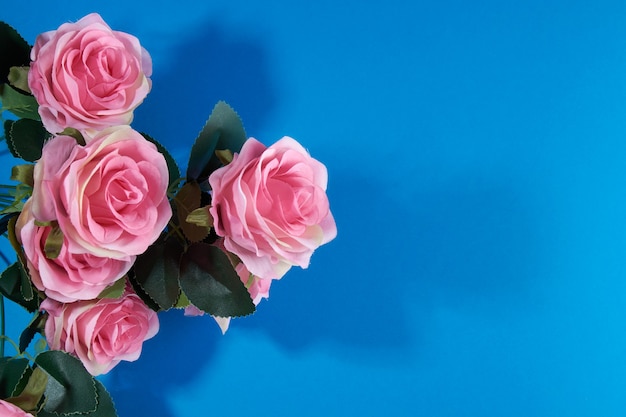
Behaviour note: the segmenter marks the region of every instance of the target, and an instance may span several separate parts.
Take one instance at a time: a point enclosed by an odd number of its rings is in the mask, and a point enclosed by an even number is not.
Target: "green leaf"
[[[25,164],[21,165],[17,165],[13,167],[10,179],[14,181],[20,182],[31,187],[35,186],[34,185],[34,164]]]
[[[2,103],[2,110],[9,111],[19,117],[35,120],[40,120],[40,117],[38,113],[38,104],[35,98],[31,95],[21,93],[8,84],[0,84],[0,100]]]
[[[25,119],[21,119],[10,123],[5,122],[5,133],[6,139],[12,154],[16,157],[23,159],[30,162],[35,162],[41,157],[43,145],[51,136],[45,129],[40,121]]]
[[[44,408],[44,412],[59,414],[92,413],[96,411],[98,405],[95,380],[87,371],[79,360],[65,352],[59,351],[47,351],[36,356],[35,363],[55,381],[49,381],[46,391],[46,402]]]
[[[98,401],[98,405],[96,411],[92,413],[87,414],[86,416],[91,417],[117,417],[118,415],[111,397],[107,390],[105,389],[104,385],[97,380],[94,380],[96,386]]]
[[[8,221],[7,234],[8,239],[11,245],[15,251],[18,257],[19,262],[21,267],[21,271],[26,275],[26,268],[27,262],[25,254],[20,242],[19,242],[17,237],[15,228],[18,217],[17,215],[12,215]]]
[[[0,21],[0,83],[7,82],[7,77],[11,67],[16,66],[29,65],[30,61],[30,46],[19,34],[13,27],[4,22]]]
[[[10,213],[5,215],[0,218],[0,234],[3,234],[8,231],[8,226],[10,221],[15,215],[14,213]]]
[[[103,290],[97,297],[99,299],[109,298],[107,299],[119,299],[123,295],[126,285],[127,280],[126,276],[124,276],[108,287]]]
[[[204,206],[194,210],[186,217],[185,221],[200,227],[206,228],[208,233],[214,224],[214,220],[210,212],[210,206]]]
[[[215,153],[216,150],[229,150],[233,152],[239,152],[247,138],[242,122],[238,115],[229,105],[220,100],[215,106],[210,116],[193,145],[190,155],[187,172],[187,180],[196,180],[201,183],[205,181],[211,173],[221,166],[221,162]]]
[[[178,309],[182,309],[187,307],[191,304],[188,298],[185,293],[181,290],[179,298],[176,303],[174,307]]]
[[[23,410],[29,412],[33,412],[37,410],[46,389],[48,378],[44,371],[36,367],[30,375],[24,388],[20,393],[7,399],[7,401],[17,406]]]
[[[29,66],[12,66],[7,77],[10,84],[11,85],[16,88],[30,94],[31,93],[30,89],[28,85],[28,76]]]
[[[15,396],[20,394],[25,388],[33,371],[33,369],[29,366],[24,372],[17,385],[15,386],[11,396]]]
[[[206,238],[211,228],[202,227],[187,221],[188,216],[195,210],[201,207],[202,201],[202,192],[199,185],[195,182],[188,182],[181,188],[174,199],[179,225],[188,240],[192,242],[198,242]]]
[[[29,279],[19,262],[16,262],[9,266],[0,276],[0,293],[12,301],[22,306],[30,312],[33,312],[37,310],[39,305],[39,301],[37,297],[34,297],[34,293]]]
[[[51,259],[56,259],[59,255],[63,245],[64,240],[64,236],[62,231],[57,222],[54,222],[44,244],[44,250],[46,258]]]
[[[20,353],[24,352],[28,347],[32,341],[36,334],[42,332],[45,321],[47,316],[43,312],[38,312],[33,319],[26,328],[25,328],[20,336],[19,345],[19,349]]]
[[[216,157],[218,158],[222,165],[227,165],[232,162],[232,161],[234,157],[233,152],[229,149],[216,149],[215,152]]]
[[[10,131],[12,127],[15,122],[14,120],[5,120],[3,124],[4,136],[5,139],[9,137]],[[14,152],[9,145],[9,149],[13,155],[14,156],[16,155],[12,152]],[[0,114],[1,116],[1,111]]]
[[[149,308],[156,312],[162,311],[161,307],[153,300],[150,297],[143,289],[136,279],[134,271],[134,266],[128,273],[129,281],[135,292]]]
[[[69,136],[75,139],[78,145],[83,146],[87,145],[86,144],[85,140],[82,133],[78,130],[74,128],[68,127],[66,127],[62,132],[58,133],[58,136]]]
[[[43,352],[47,349],[48,346],[46,341],[45,338],[41,338],[36,341],[34,348],[35,355],[37,355]]]
[[[255,306],[251,299],[249,294],[224,252],[217,247],[204,243],[196,243],[191,245],[183,256],[181,262],[180,286],[192,304],[211,315],[223,317],[234,317],[247,315],[255,312]]]
[[[23,378],[27,378],[31,371],[28,359],[24,358],[14,358],[4,357],[0,359],[0,398],[4,399],[13,396],[20,392],[20,389],[24,387],[27,383],[20,384]]]
[[[181,256],[183,249],[177,240],[169,239],[164,242],[159,241],[148,248],[145,253],[137,257],[134,265],[135,277],[136,280],[143,290],[161,309],[166,310],[174,306],[180,295],[179,278],[179,268]]]
[[[166,148],[159,142],[147,134],[141,133],[144,138],[152,143],[156,146],[158,151],[163,155],[167,164],[169,176],[169,186],[175,183],[179,180],[181,176],[179,168],[175,160]]]
[[[29,276],[24,269],[22,265],[18,263],[19,270],[21,283],[20,286],[20,291],[23,298],[26,302],[33,302],[35,299],[35,292],[33,288],[31,280]]]

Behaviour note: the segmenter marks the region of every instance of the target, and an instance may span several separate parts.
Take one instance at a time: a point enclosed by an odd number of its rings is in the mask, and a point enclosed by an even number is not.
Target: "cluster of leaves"
[[[37,354],[33,364],[26,358],[12,358],[8,357],[0,358],[0,397],[5,400],[38,417],[53,417],[77,415],[92,417],[112,417],[117,415],[112,399],[102,384],[88,373],[80,361],[67,353],[59,351],[48,351]]]
[[[215,244],[218,238],[212,228],[212,220],[209,210],[211,199],[208,177],[214,171],[230,161],[233,152],[238,152],[247,138],[241,120],[233,109],[224,102],[218,102],[192,147],[185,179],[181,177],[179,169],[165,148],[156,144],[167,160],[170,176],[170,190],[173,215],[168,227],[157,241],[143,254],[138,257],[129,275],[135,290],[150,307],[156,311],[187,307],[190,303],[201,310],[214,316],[233,317],[248,315],[254,312],[255,307],[245,286],[240,279],[233,266],[240,262],[234,255],[226,253]],[[145,135],[150,140],[155,140]]]
[[[116,413],[111,399],[105,388],[86,371],[80,361],[64,352],[56,351],[39,352],[32,360],[26,358],[26,352],[37,333],[43,333],[46,315],[38,309],[45,295],[32,286],[23,250],[15,235],[15,224],[24,202],[32,192],[34,163],[41,157],[43,144],[54,136],[44,128],[37,111],[38,106],[28,87],[27,77],[31,46],[9,25],[0,21],[0,116],[10,112],[10,119],[3,122],[4,138],[12,155],[25,162],[16,166],[11,177],[18,185],[0,185],[0,234],[6,234],[17,255],[17,261],[0,274],[0,295],[22,306],[35,317],[21,334],[15,357],[0,357],[0,397],[39,417],[77,415],[114,417]],[[247,290],[234,268],[240,260],[235,255],[224,252],[217,243],[218,237],[212,229],[213,221],[209,212],[211,193],[208,177],[217,169],[230,162],[247,138],[241,120],[234,110],[224,102],[218,102],[192,147],[187,170],[184,178],[170,153],[158,142],[144,133],[145,138],[153,142],[166,159],[170,178],[168,193],[173,213],[171,221],[160,237],[144,254],[140,255],[128,275],[101,293],[100,298],[121,297],[127,278],[143,301],[155,312],[192,305],[209,314],[222,317],[244,316],[253,313],[255,308]],[[76,137],[78,145],[84,145],[81,134],[73,129],[61,133]]]

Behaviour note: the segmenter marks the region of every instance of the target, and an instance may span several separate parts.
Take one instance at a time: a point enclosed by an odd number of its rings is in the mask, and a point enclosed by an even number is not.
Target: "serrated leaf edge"
[[[29,42],[24,39],[17,29],[16,29],[11,25],[4,21],[0,20],[0,24],[4,24],[14,32],[22,42],[30,48],[32,48],[32,46]]]
[[[16,385],[13,389],[11,393],[11,397],[14,397],[20,394],[21,391],[17,393],[18,388],[20,387],[21,383],[25,378],[29,378],[31,376],[26,377],[26,375],[30,369],[31,372],[33,370],[28,366],[27,366],[22,373]]]
[[[83,411],[78,411],[67,413],[60,413],[56,411],[45,411],[48,413],[53,414],[59,416],[63,416],[88,415],[93,413],[97,411],[98,407],[98,396],[96,386],[96,381],[92,375],[90,380],[93,387],[95,399],[95,408],[91,410]],[[50,378],[54,380],[62,386],[63,384],[47,372],[41,365],[37,363],[37,358],[35,358],[35,362],[40,369]],[[58,350],[56,351],[79,361],[80,363],[80,360],[74,356],[64,351]],[[85,372],[89,373],[88,372],[85,368]],[[47,352],[43,352],[44,355]],[[54,352],[52,351],[46,351],[49,352]]]

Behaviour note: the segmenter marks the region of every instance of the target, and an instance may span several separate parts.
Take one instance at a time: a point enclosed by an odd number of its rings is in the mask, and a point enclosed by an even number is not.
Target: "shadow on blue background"
[[[473,177],[469,174],[445,185],[418,184],[414,195],[406,199],[410,204],[399,203],[392,190],[346,171],[339,171],[330,177],[329,190],[332,207],[340,232],[337,240],[319,249],[312,259],[313,276],[330,278],[312,281],[307,272],[294,267],[283,280],[272,287],[270,301],[261,303],[255,316],[234,322],[236,326],[260,330],[267,333],[282,347],[296,352],[324,344],[331,344],[334,352],[341,352],[348,359],[361,358],[368,363],[401,363],[423,349],[422,343],[431,336],[433,310],[441,307],[462,310],[467,313],[491,316],[497,320],[534,305],[532,291],[536,278],[536,266],[543,256],[531,208],[527,206],[523,195],[517,194],[514,180]]]
[[[485,314],[499,315],[503,311],[529,302],[529,290],[534,286],[536,278],[535,267],[543,255],[532,211],[514,179],[508,178],[495,179],[477,176],[469,173],[448,184],[441,184],[428,190],[418,190],[413,199],[427,204],[415,204],[412,217],[415,221],[416,241],[409,255],[414,261],[414,276],[438,302],[457,308],[481,311]]]
[[[237,32],[231,28],[225,29],[215,22],[207,21],[201,29],[189,31],[193,36],[177,47],[177,55],[172,59],[170,68],[156,72],[152,78],[153,88],[145,102],[137,109],[133,125],[135,129],[146,132],[167,146],[179,164],[183,175],[191,145],[218,100],[224,100],[239,112],[247,129],[257,131],[269,116],[277,100],[267,69],[263,47],[251,38],[239,35],[235,38],[228,36]],[[156,339],[146,343],[140,361],[119,364],[106,378],[112,382],[110,389],[121,416],[146,415],[157,417],[173,417],[165,400],[168,392],[193,378],[196,372],[210,362],[221,334],[211,317],[185,318],[180,311],[160,314],[161,327]],[[166,351],[176,355],[175,366],[164,357]]]
[[[262,44],[234,28],[224,27],[215,21],[208,20],[199,28],[189,31],[189,38],[176,47],[176,55],[168,62],[169,68],[159,68],[152,76],[153,87],[147,99],[137,108],[133,125],[135,129],[148,133],[167,146],[181,166],[185,170],[190,147],[219,99],[225,101],[239,113],[248,132],[257,132],[270,115],[278,99],[268,69],[266,55]]]
[[[188,383],[196,374],[201,367],[210,365],[221,335],[217,326],[210,317],[184,317],[180,310],[159,314],[160,330],[156,338],[144,343],[141,359],[135,362],[121,362],[106,378],[106,385],[113,397],[119,416],[175,417],[166,401],[168,392]],[[169,355],[175,355],[176,361],[171,361]]]
[[[260,304],[256,315],[248,319],[236,322],[236,326],[260,328],[283,347],[295,351],[313,347],[320,343],[330,344],[352,355],[361,351],[371,354],[406,354],[411,343],[409,325],[403,298],[412,273],[405,264],[410,247],[397,247],[392,261],[383,255],[393,243],[392,231],[397,230],[398,226],[386,223],[390,220],[411,223],[411,216],[399,207],[382,207],[387,203],[374,195],[375,186],[349,172],[334,172],[330,175],[328,193],[339,232],[336,240],[320,248],[312,257],[310,271],[294,267],[283,279],[273,285],[269,301]],[[400,229],[409,232],[411,224],[403,224]],[[390,214],[388,219],[381,218],[383,212]],[[364,323],[366,327],[354,326],[356,322]]]

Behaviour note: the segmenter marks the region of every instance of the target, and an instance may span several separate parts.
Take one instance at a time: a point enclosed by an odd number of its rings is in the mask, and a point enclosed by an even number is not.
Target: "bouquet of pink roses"
[[[168,151],[151,137],[130,128],[134,111],[151,91],[151,57],[134,36],[113,30],[95,13],[73,23],[62,24],[58,29],[40,34],[32,47],[9,25],[0,21],[0,98],[4,119],[4,138],[12,155],[21,160],[12,170],[13,185],[0,186],[0,232],[6,234],[18,257],[0,276],[0,302],[5,296],[34,314],[16,344],[2,333],[0,343],[0,416],[53,416],[77,414],[96,417],[116,416],[111,396],[94,376],[108,372],[122,360],[133,361],[139,358],[143,342],[159,332],[158,312],[175,308],[184,309],[187,315],[211,314],[225,333],[231,317],[250,315],[262,298],[267,298],[272,280],[279,279],[294,265],[306,268],[315,249],[337,236],[326,193],[327,170],[293,139],[286,136],[269,147],[246,135],[238,115],[224,101],[217,104],[193,145],[184,177]],[[36,335],[41,334],[49,349],[36,344],[34,356],[28,352]],[[5,356],[4,341],[11,341],[16,351],[14,356]],[[4,324],[4,306],[0,303],[1,320]]]

